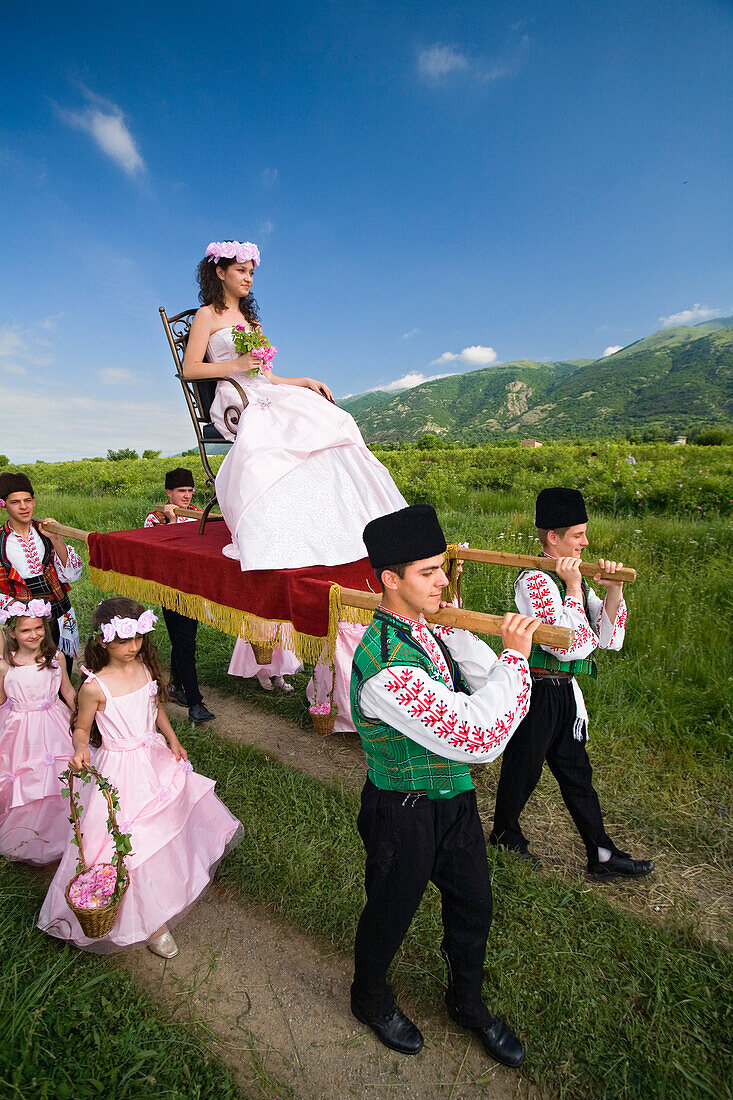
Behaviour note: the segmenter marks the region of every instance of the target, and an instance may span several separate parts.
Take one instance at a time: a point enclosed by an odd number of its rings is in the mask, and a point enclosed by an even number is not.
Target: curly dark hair
[[[217,268],[225,270],[237,261],[233,258],[221,258],[217,264],[206,257],[200,261],[197,271],[197,279],[199,286],[199,300],[202,305],[212,305],[217,313],[223,312],[226,307],[222,283],[216,273]],[[239,300],[239,309],[249,324],[258,326],[260,322],[258,304],[251,293]]]
[[[39,652],[35,659],[39,669],[47,669],[52,667],[57,651],[57,647],[52,638],[49,626],[49,620],[44,617],[44,637],[40,644]],[[10,625],[11,620],[8,620],[3,628],[4,636],[3,651],[2,656],[11,667],[17,667],[13,658],[19,648],[19,644],[15,635],[15,629],[18,619],[27,616],[17,616]]]
[[[102,644],[99,632],[102,624],[109,622],[115,617],[138,619],[146,610],[144,606],[133,600],[121,597],[115,597],[101,601],[93,613],[92,618],[92,633],[85,645],[84,662],[89,671],[96,673],[105,667],[109,662],[109,654],[106,647]],[[145,633],[142,637],[142,643],[139,655],[158,688],[158,699],[162,704],[167,700],[168,696],[164,675],[158,657],[157,648],[150,639],[149,635]],[[91,744],[98,748],[101,742],[95,722],[90,737]],[[78,697],[72,718],[72,729],[75,725],[78,715]]]

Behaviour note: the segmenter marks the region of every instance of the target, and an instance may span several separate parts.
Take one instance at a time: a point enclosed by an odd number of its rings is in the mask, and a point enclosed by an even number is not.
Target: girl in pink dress
[[[49,630],[51,604],[40,599],[28,602],[14,601],[0,611],[0,620],[4,634],[3,656],[0,660],[0,832],[0,855],[40,865],[57,860],[67,845],[70,834],[68,803],[63,799],[58,775],[66,766],[71,748],[70,709],[75,704],[75,695],[67,673],[65,661],[59,656]]]
[[[76,872],[78,849],[69,842],[43,905],[38,924],[42,930],[92,952],[113,952],[145,943],[152,952],[169,959],[179,952],[168,926],[184,914],[207,887],[222,856],[241,840],[242,826],[214,794],[214,781],[195,773],[161,703],[164,681],[155,648],[147,636],[156,623],[156,616],[131,599],[115,598],[102,601],[92,616],[92,635],[85,649],[86,679],[79,692],[78,713],[74,724],[72,770],[89,762],[90,735],[95,722],[102,740],[93,760],[96,768],[119,792],[118,823],[122,832],[131,834],[132,853],[125,860],[130,880],[113,931],[99,939],[87,938],[65,901],[64,891]],[[87,865],[111,861],[113,850],[107,827],[107,803],[93,783],[84,788],[81,824]]]

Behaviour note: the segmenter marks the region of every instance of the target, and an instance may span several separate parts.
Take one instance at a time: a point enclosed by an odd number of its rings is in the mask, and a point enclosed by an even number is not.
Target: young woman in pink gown
[[[39,920],[40,929],[92,952],[112,952],[143,944],[166,959],[179,953],[168,927],[184,915],[209,884],[221,857],[241,840],[242,826],[214,794],[215,782],[195,772],[168,719],[161,701],[164,683],[155,648],[147,637],[157,618],[133,600],[117,598],[102,601],[92,616],[92,635],[85,649],[87,679],[79,691],[78,715],[74,724],[72,768],[76,770],[89,761],[90,732],[95,721],[102,741],[94,757],[94,766],[119,792],[118,826],[131,835],[132,852],[125,860],[130,880],[113,930],[101,939],[89,939],[68,907],[64,896],[66,887],[76,873],[78,849],[69,842],[44,902]],[[111,861],[113,849],[107,826],[107,802],[92,782],[83,790],[82,803],[86,803],[81,820],[87,865]]]
[[[63,657],[59,655],[50,633],[51,604],[35,598],[28,603],[13,601],[0,611],[0,624],[4,633],[3,656],[0,660],[0,832],[0,853],[7,858],[42,864],[57,860],[67,845],[70,834],[68,802],[64,800],[58,775],[66,766],[71,749],[70,719],[75,697]]]
[[[315,564],[336,565],[364,558],[363,527],[372,519],[407,505],[385,467],[370,453],[352,416],[335,405],[328,386],[309,377],[282,377],[260,366],[251,352],[238,356],[231,333],[235,325],[259,329],[257,306],[251,295],[254,271],[261,259],[256,245],[231,241],[210,243],[198,269],[201,306],[192,322],[183,368],[186,378],[220,377],[210,416],[223,437],[234,441],[216,476],[217,498],[233,541],[223,553],[240,561],[243,570],[296,568]],[[238,406],[240,415],[235,435],[224,420],[224,412],[230,406]],[[235,389],[225,381],[231,375],[242,387],[249,401],[245,409]]]

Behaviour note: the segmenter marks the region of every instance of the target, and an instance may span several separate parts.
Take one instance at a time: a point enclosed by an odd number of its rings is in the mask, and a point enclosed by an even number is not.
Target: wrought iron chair
[[[209,517],[216,500],[214,488],[215,475],[211,468],[207,446],[230,447],[232,442],[224,438],[211,421],[210,411],[219,377],[190,379],[183,376],[183,362],[192,319],[196,313],[195,309],[185,311],[169,318],[163,306],[158,308],[176,367],[176,375],[182,386],[186,402],[193,425],[200,457],[205,473],[205,482],[213,494],[204,507],[197,533],[202,534],[209,519],[218,519],[222,517]],[[235,436],[242,411],[236,406],[225,408],[224,418],[227,427]],[[242,402],[242,410],[248,405],[248,400],[242,388],[232,379],[228,379],[238,392]]]

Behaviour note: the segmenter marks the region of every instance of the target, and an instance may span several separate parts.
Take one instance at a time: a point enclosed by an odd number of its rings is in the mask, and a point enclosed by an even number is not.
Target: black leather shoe
[[[188,712],[190,720],[195,723],[204,723],[214,719],[216,717],[202,702],[189,708]]]
[[[460,1018],[453,1006],[450,997],[446,995],[446,1002],[449,1015],[454,1022],[470,1031],[479,1039],[488,1055],[502,1064],[511,1068],[518,1068],[523,1062],[525,1058],[525,1053],[520,1041],[508,1025],[498,1017],[489,1016],[489,1022],[486,1026],[478,1027],[465,1024]]]
[[[421,1033],[415,1024],[406,1017],[396,1005],[391,1013],[385,1015],[368,1018],[360,1013],[354,1006],[352,1001],[351,1008],[352,1014],[361,1022],[370,1028],[381,1042],[389,1048],[401,1053],[411,1055],[419,1053],[423,1046],[424,1041]]]
[[[169,689],[169,695],[172,701],[183,707],[188,708],[188,700],[181,686],[173,685]]]
[[[604,862],[598,861],[589,861],[587,870],[590,877],[599,882],[609,882],[619,878],[627,878],[634,879],[646,876],[654,870],[655,864],[650,860],[635,860],[628,853],[616,852],[611,855],[610,859]]]
[[[494,847],[498,849],[510,852],[519,859],[529,862],[534,870],[541,870],[543,867],[542,861],[537,856],[530,852],[529,847],[521,847],[504,843],[498,840],[496,834],[492,833],[489,838],[489,843]]]

